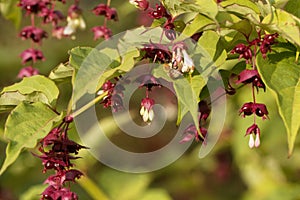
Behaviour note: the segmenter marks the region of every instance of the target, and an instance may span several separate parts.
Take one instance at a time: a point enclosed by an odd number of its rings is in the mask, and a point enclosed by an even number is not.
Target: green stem
[[[85,175],[78,180],[78,184],[89,194],[92,199],[97,200],[109,200],[109,199],[105,193],[97,186],[95,182]]]
[[[104,92],[104,93],[96,97],[96,98],[89,102],[85,105],[70,115],[74,118],[87,110],[93,106],[102,99],[108,94],[108,92]]]

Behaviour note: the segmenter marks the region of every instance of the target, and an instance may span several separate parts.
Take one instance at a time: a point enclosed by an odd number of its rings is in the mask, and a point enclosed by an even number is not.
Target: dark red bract
[[[21,31],[19,35],[22,39],[32,39],[32,41],[36,43],[40,43],[43,38],[47,38],[47,32],[46,32],[42,29],[32,26],[27,26],[25,27],[21,30]]]
[[[54,25],[52,26],[57,26],[58,22],[65,19],[65,17],[60,11],[47,8],[45,8],[41,10],[40,16],[43,17],[43,23],[51,23]]]
[[[245,59],[247,63],[251,62],[252,56],[252,51],[249,46],[244,45],[246,44],[241,43],[241,44],[236,45],[231,52],[231,53],[235,54],[234,53],[240,54],[239,59],[243,58]]]
[[[258,88],[262,88],[265,92],[265,85],[261,79],[261,78],[257,70],[253,70],[245,69],[238,75],[238,80],[236,82],[237,84],[242,83],[246,84],[251,83],[258,89]]]
[[[35,14],[47,7],[47,5],[51,4],[50,3],[50,0],[20,0],[19,4],[17,5],[23,8],[22,9],[26,10],[27,15],[28,14],[32,14],[33,13]]]
[[[263,41],[262,41],[260,46],[260,50],[263,56],[263,58],[266,58],[266,54],[267,52],[271,52],[271,45],[275,44],[275,40],[278,36],[278,34],[276,33],[274,34],[266,34],[264,37]]]
[[[24,64],[29,61],[33,61],[34,64],[37,60],[45,60],[43,53],[40,50],[32,48],[31,48],[24,50],[20,55],[20,56],[22,59],[22,63]]]
[[[96,40],[100,38],[105,38],[103,39],[108,40],[112,35],[112,31],[108,28],[105,26],[95,26],[97,27],[93,27],[92,30],[94,34],[94,40]]]
[[[179,141],[181,142],[180,143],[188,142],[193,139],[197,142],[202,141],[200,142],[205,142],[205,139],[207,135],[207,129],[203,127],[200,127],[200,134],[197,130],[195,125],[194,124],[190,124],[184,131],[183,135],[184,135],[183,139]],[[201,134],[203,137],[203,138],[200,136]]]
[[[149,44],[144,44],[144,47],[141,49],[144,54],[143,59],[148,58],[149,58],[153,61],[157,61],[163,63],[167,63],[171,61],[172,55],[170,51],[167,46],[166,46],[162,44],[152,43],[151,40]]]
[[[28,77],[32,76],[40,74],[39,73],[39,71],[35,68],[31,67],[33,66],[27,66],[29,67],[25,67],[20,70],[17,77],[20,78]]]
[[[112,8],[108,6],[105,4],[100,4],[96,6],[92,11],[95,15],[101,15],[105,16],[106,19],[111,20],[118,21],[118,17],[117,12],[115,8]]]
[[[248,102],[243,105],[239,111],[240,115],[241,114],[243,113],[242,117],[248,116],[254,114],[255,114],[259,117],[263,117],[261,118],[266,119],[268,114],[268,111],[265,105],[265,104],[256,103]]]
[[[44,183],[49,185],[42,194],[42,199],[49,200],[74,200],[78,199],[77,195],[69,190],[68,188],[65,188],[65,182],[75,182],[75,180],[80,178],[84,174],[78,170],[70,169],[73,165],[71,161],[78,158],[71,155],[72,154],[78,154],[78,151],[83,148],[87,148],[69,139],[67,133],[69,129],[69,125],[73,120],[73,116],[69,115],[63,119],[60,125],[52,129],[40,142],[40,146],[39,150],[43,155],[34,155],[40,158],[44,167],[43,171],[44,173],[50,170],[55,170],[55,174],[48,177]]]
[[[156,4],[156,10],[151,11],[148,13],[150,17],[154,18],[155,19],[159,19],[163,17],[166,17],[167,19],[171,19],[171,15],[167,13],[167,11],[165,7],[161,4],[160,5]]]

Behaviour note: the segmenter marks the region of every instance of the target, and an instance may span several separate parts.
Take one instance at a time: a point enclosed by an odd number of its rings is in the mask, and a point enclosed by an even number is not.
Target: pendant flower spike
[[[154,99],[152,99],[147,97],[143,99],[142,98],[141,105],[140,114],[142,117],[144,122],[152,123],[150,122],[153,120],[154,116],[154,112],[152,108],[155,103]]]

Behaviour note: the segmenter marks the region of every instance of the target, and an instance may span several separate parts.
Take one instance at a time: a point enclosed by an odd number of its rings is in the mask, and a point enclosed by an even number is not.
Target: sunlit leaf
[[[287,52],[283,52],[269,55],[266,60],[261,57],[263,56],[259,56],[257,61],[259,71],[266,85],[275,92],[277,98],[280,114],[283,120],[287,130],[288,146],[289,151],[289,155],[291,155],[293,150],[296,137],[298,135],[300,127],[300,114],[299,110],[300,106],[300,64],[295,63],[295,57],[293,56],[293,52],[285,51]]]
[[[194,90],[194,87],[198,92],[198,89],[204,87],[204,85],[194,86],[191,85],[186,78],[180,77],[182,78],[172,79],[164,69],[163,66],[161,66],[154,69],[153,70],[153,75],[157,78],[162,78],[167,81],[172,83],[177,96],[178,104],[178,109],[177,124],[179,124],[185,115],[189,112],[191,115],[193,119],[194,125],[198,128],[199,123],[198,120],[198,97]],[[206,82],[201,80],[201,77],[197,77],[197,80],[195,77],[195,83],[204,84]]]
[[[202,30],[203,30],[203,28],[209,25],[211,25],[215,23],[212,19],[210,19],[204,15],[198,14],[191,23],[186,26],[181,35],[180,38],[183,37],[182,39],[186,37],[189,37],[198,32]],[[178,40],[180,40],[179,38]]]
[[[57,87],[53,81],[45,77],[40,75],[36,75],[36,76],[29,77],[25,77],[21,82],[13,84],[13,85],[6,87],[1,91],[1,95],[8,92],[17,92],[23,95],[31,95],[27,98],[31,99],[35,97],[34,96],[34,95],[38,95],[34,98],[38,99],[43,99],[44,101],[42,102],[47,103],[50,105],[54,105],[55,104],[59,94],[59,91]],[[44,94],[46,97],[48,101],[44,102],[45,100],[40,93]]]
[[[42,103],[38,102],[33,104],[23,103],[19,104],[10,114],[7,119],[5,126],[4,136],[9,142],[6,149],[6,158],[2,166],[0,173],[1,174],[6,170],[8,166],[12,164],[17,158],[21,152],[23,148],[33,148],[37,145],[37,140],[42,138],[52,129],[53,123],[59,120],[61,117],[46,105]]]
[[[199,45],[204,49],[205,49],[209,56],[212,61],[214,61],[214,66],[218,67],[219,66],[224,63],[227,57],[227,53],[222,44],[220,40],[220,37],[216,32],[212,31],[205,31],[198,41],[198,45]]]
[[[55,81],[63,81],[69,78],[73,75],[74,71],[74,68],[70,67],[69,65],[65,65],[61,63],[62,64],[60,64],[51,71],[49,75],[49,78]]]
[[[300,39],[299,34],[300,36],[300,30],[299,26],[300,24],[300,20],[291,14],[286,12],[287,11],[277,9],[275,12],[267,16],[263,19],[262,24],[270,31],[276,32],[286,39],[299,46],[300,46]]]

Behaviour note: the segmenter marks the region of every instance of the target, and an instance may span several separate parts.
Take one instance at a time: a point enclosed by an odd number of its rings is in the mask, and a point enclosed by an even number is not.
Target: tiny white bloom
[[[153,109],[150,109],[149,114],[149,121],[152,121],[154,117],[154,113]]]
[[[145,112],[145,107],[143,105],[140,110],[140,115],[143,116]]]
[[[143,121],[146,122],[148,121],[149,117],[149,113],[147,109],[145,109],[145,111],[143,115],[142,114],[143,118]]]
[[[255,143],[254,139],[253,134],[250,134],[249,143],[248,144],[250,148],[253,148],[255,144]]]
[[[194,70],[194,65],[193,61],[189,55],[187,54],[186,50],[183,49],[182,51],[184,59],[184,61],[183,66],[181,71],[184,72],[182,73],[188,72],[192,73]]]
[[[257,134],[255,140],[255,147],[259,147],[260,145],[260,138],[259,134]]]

